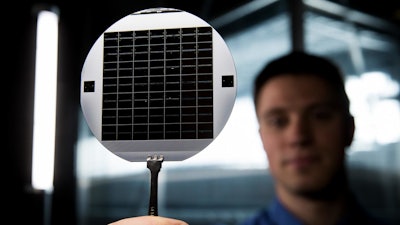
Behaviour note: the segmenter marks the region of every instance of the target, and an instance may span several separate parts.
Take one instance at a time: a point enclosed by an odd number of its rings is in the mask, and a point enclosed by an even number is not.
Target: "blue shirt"
[[[246,220],[239,225],[305,225],[297,218],[286,208],[282,204],[277,198],[274,198],[269,207],[263,209],[257,213],[252,217]],[[347,214],[347,216],[343,217],[337,225],[363,224],[364,225],[385,225],[373,217],[369,214],[353,199],[350,208],[350,210]]]

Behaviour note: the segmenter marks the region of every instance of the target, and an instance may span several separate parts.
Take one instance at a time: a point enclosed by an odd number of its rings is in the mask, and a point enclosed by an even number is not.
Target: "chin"
[[[313,199],[328,199],[335,195],[332,193],[336,191],[337,189],[325,183],[323,183],[313,182],[315,183],[299,184],[292,186],[292,192],[293,192],[297,195],[298,195]]]

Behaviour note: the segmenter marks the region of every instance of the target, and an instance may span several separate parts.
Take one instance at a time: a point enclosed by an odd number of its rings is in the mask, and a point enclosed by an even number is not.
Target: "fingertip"
[[[134,217],[122,219],[108,224],[109,225],[189,225],[186,222],[181,220],[170,218],[158,216],[137,216],[139,217]]]

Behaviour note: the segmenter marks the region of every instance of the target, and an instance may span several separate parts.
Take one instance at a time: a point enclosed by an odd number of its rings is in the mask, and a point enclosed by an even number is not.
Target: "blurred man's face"
[[[269,167],[271,172],[275,179],[278,190],[293,193],[310,193],[318,191],[326,187],[343,166],[346,147],[351,141],[354,129],[353,124],[349,125],[344,112],[339,103],[339,98],[325,82],[319,78],[311,75],[294,76],[289,74],[285,74],[271,79],[262,87],[257,105],[257,115],[260,126],[259,130],[263,145],[268,157]]]

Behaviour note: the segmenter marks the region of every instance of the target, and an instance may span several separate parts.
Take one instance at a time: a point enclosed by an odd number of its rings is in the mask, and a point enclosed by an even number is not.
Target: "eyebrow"
[[[306,106],[305,111],[309,111],[318,108],[326,108],[333,109],[336,111],[337,111],[343,108],[341,106],[340,108],[340,103],[337,101],[336,101],[330,100],[332,101],[327,101],[319,102],[311,104],[308,106]],[[286,108],[281,106],[275,106],[277,107],[272,107],[272,108],[265,111],[261,116],[263,118],[267,118],[270,116],[286,113],[285,112],[289,110],[284,109]]]
[[[271,109],[270,109],[264,112],[261,116],[261,117],[266,118],[273,115],[285,113],[283,112],[287,111],[282,107],[276,107]]]

